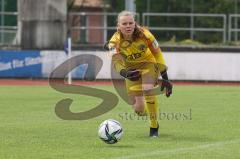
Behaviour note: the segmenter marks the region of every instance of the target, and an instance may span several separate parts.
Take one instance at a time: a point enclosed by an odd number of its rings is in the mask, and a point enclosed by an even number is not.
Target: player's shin
[[[157,128],[158,126],[157,116],[158,112],[158,108],[157,97],[155,96],[145,96],[145,103],[147,108],[150,121],[150,127],[153,128]]]

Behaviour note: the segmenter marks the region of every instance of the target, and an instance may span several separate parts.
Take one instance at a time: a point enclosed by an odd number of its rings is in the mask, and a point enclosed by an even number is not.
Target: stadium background
[[[236,0],[215,0],[209,1],[183,0],[179,1],[175,0],[76,0],[0,0],[0,95],[0,129],[0,158],[38,158],[67,158],[161,158],[239,158],[240,119],[238,114],[239,110],[239,88],[240,74],[238,70],[240,64],[239,43],[239,8],[240,2]],[[125,8],[129,10],[136,10],[138,23],[149,27],[158,39],[169,67],[169,78],[174,82],[174,95],[169,99],[159,96],[160,107],[162,112],[171,116],[161,120],[161,130],[159,139],[151,140],[147,137],[148,130],[147,123],[136,117],[127,104],[119,96],[119,102],[116,108],[96,118],[85,121],[72,121],[60,119],[54,111],[55,105],[59,100],[67,97],[75,100],[70,107],[73,112],[89,110],[99,103],[99,99],[81,95],[60,93],[50,87],[48,81],[50,73],[69,58],[85,54],[97,56],[104,62],[96,80],[94,78],[97,66],[94,60],[86,58],[86,64],[82,64],[70,73],[76,84],[89,86],[117,94],[114,89],[111,82],[111,59],[108,53],[101,48],[115,30],[117,13]],[[125,135],[122,141],[112,146],[106,145],[98,139],[96,134],[98,126],[104,119],[113,118],[123,123]],[[66,41],[71,37],[71,53],[66,53]],[[82,81],[89,63],[92,67],[88,76]],[[187,120],[178,117],[184,114],[188,116]]]
[[[1,7],[1,59],[0,78],[14,77],[33,78],[47,78],[53,69],[65,60],[68,56],[64,54],[64,44],[69,36],[72,38],[72,44],[73,56],[79,54],[87,53],[98,55],[104,62],[103,71],[98,75],[97,79],[110,79],[110,61],[103,51],[102,46],[109,38],[115,30],[117,12],[125,8],[124,1],[68,1],[64,0],[58,1],[24,1],[25,3],[13,0],[9,1],[1,0]],[[212,81],[240,81],[239,67],[238,28],[238,7],[239,3],[236,1],[221,1],[201,2],[192,0],[190,1],[185,0],[180,2],[174,1],[161,1],[157,7],[154,0],[144,1],[136,1],[136,6],[132,5],[134,1],[126,1],[126,8],[137,11],[137,19],[140,24],[148,26],[154,33],[159,41],[164,52],[170,69],[169,73],[172,80],[189,80]],[[73,72],[73,78],[81,78],[86,70],[87,66],[81,66]],[[213,7],[208,10],[206,9],[208,5]]]

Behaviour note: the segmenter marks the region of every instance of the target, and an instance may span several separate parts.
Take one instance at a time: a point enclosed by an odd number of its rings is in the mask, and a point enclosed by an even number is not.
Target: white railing
[[[227,40],[229,41],[238,40],[238,32],[240,32],[240,28],[238,26],[238,18],[240,18],[240,14],[230,14],[227,18],[227,15],[223,14],[203,14],[193,13],[195,14],[187,13],[142,13],[142,25],[147,25],[151,30],[168,31],[189,31],[192,39],[194,38],[193,34],[196,32],[217,32],[222,33],[222,41],[224,44]],[[109,31],[113,31],[116,30],[116,21],[118,13],[114,12],[113,13],[107,12],[70,12],[69,14],[70,16],[83,17],[98,15],[98,16],[102,16],[102,21],[100,26],[93,25],[89,26],[88,24],[84,25],[81,24],[76,26],[72,25],[73,26],[69,25],[69,30],[74,31],[78,30],[81,31],[83,30],[87,32],[93,30],[98,30],[102,31],[103,35],[103,42],[107,41]],[[8,16],[14,16],[18,17],[18,12],[0,12],[1,21],[0,22],[0,44],[15,45],[13,40],[16,40],[16,35],[18,30],[18,26],[8,26],[4,25],[4,19]],[[162,27],[160,25],[156,26],[151,25],[149,19],[155,17],[170,17],[174,18],[178,17],[189,18],[189,25],[190,26],[186,27],[166,26]],[[194,25],[194,23],[198,17],[208,18],[209,17],[214,18],[218,18],[221,23],[221,27],[208,27],[204,26],[204,27]],[[137,12],[136,17],[137,21],[140,22],[140,14]],[[111,18],[113,26],[108,25]],[[235,39],[232,38],[233,32]],[[227,19],[228,18],[228,22]]]
[[[194,38],[192,33],[196,31],[205,32],[222,32],[222,40],[224,44],[226,41],[226,15],[224,14],[210,14],[184,13],[143,13],[142,16],[142,24],[145,25],[150,25],[148,26],[151,30],[168,31],[190,31],[191,37],[192,40]],[[176,27],[172,26],[162,27],[160,26],[154,27],[149,24],[149,21],[150,17],[189,17],[190,19],[190,26],[188,27]],[[197,17],[204,17],[221,18],[222,20],[222,26],[218,28],[216,26],[215,28],[211,27],[198,27],[194,26],[194,18],[196,18]],[[147,22],[148,24],[145,23]]]
[[[102,26],[72,26],[71,25],[70,30],[98,30],[103,31],[103,40],[104,42],[107,41],[108,31],[111,30],[116,30],[116,21],[118,13],[114,12],[115,13],[101,12],[71,12],[70,11],[69,16],[86,16],[84,17],[93,16],[102,16]],[[108,21],[109,17],[114,17],[115,21],[115,26],[108,26]],[[136,17],[136,21],[138,21],[139,23],[140,17],[140,16],[137,12]]]
[[[232,32],[236,33],[234,34],[235,36],[234,40],[237,41],[238,41],[238,32],[240,32],[240,28],[239,30],[238,25],[239,27],[238,22],[239,17],[240,19],[240,14],[230,14],[228,20],[228,41],[232,41]],[[233,24],[233,20],[235,20],[234,26],[231,24]]]
[[[70,12],[69,14],[70,18],[72,16],[86,17],[91,16],[102,16],[102,25],[100,26],[86,26],[88,25],[82,26],[70,26],[70,31],[75,30],[86,30],[84,31],[93,30],[102,30],[103,32],[103,40],[105,43],[108,39],[107,38],[109,29],[110,30],[116,30],[116,21],[118,14],[117,12],[85,12]],[[115,21],[114,26],[108,26],[108,20],[110,17],[114,17]],[[136,21],[140,22],[140,16],[137,12],[136,15]]]
[[[1,21],[0,24],[1,24],[0,27],[0,44],[7,45],[5,44],[10,45],[14,45],[14,41],[16,38],[18,27],[19,26],[7,26],[4,24],[5,18],[5,16],[16,16],[16,17],[18,16],[18,12],[0,12]]]

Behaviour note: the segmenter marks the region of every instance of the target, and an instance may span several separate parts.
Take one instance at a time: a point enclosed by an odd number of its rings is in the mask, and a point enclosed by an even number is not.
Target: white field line
[[[174,149],[161,150],[149,152],[141,153],[134,155],[120,156],[122,157],[107,158],[110,159],[136,159],[148,157],[152,156],[161,155],[171,154],[184,153],[196,150],[202,150],[210,148],[221,147],[221,146],[233,144],[240,143],[240,139],[236,140],[223,141],[212,143],[200,145],[193,147],[178,148]]]

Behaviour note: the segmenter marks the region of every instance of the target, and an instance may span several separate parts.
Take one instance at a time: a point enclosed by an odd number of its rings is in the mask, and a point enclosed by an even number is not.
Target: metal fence
[[[240,29],[238,27],[238,18],[240,18],[240,14],[230,14],[228,20],[228,40],[229,42],[232,41],[232,33],[236,33],[234,35],[234,41],[238,41],[239,37],[238,39],[238,32],[240,32]]]
[[[179,13],[142,13],[142,25],[147,25],[151,30],[166,31],[179,31],[177,32],[185,31],[189,31],[191,36],[189,38],[193,39],[194,41],[194,33],[197,34],[194,32],[214,32],[221,33],[222,35],[222,42],[224,43],[226,42],[227,24],[227,16],[224,14],[199,14]],[[94,16],[103,16],[102,21],[102,26],[92,26],[87,24],[87,22],[81,24],[77,26],[71,26],[70,29],[73,32],[78,30],[80,32],[87,32],[84,34],[79,34],[79,38],[85,38],[80,35],[84,35],[88,37],[89,33],[89,31],[94,30],[98,30],[98,31],[103,33],[103,37],[101,42],[97,43],[92,43],[93,44],[101,44],[107,40],[116,29],[115,22],[114,25],[109,24],[109,17],[114,17],[114,23],[118,13],[99,13],[77,12],[73,12],[69,15],[74,16],[85,17],[87,20],[87,17]],[[179,17],[185,17],[189,18],[190,24],[188,27],[183,27],[167,26],[163,27],[158,25],[159,26],[152,26],[150,22],[152,17]],[[205,26],[203,27],[195,26],[194,22],[196,18],[200,18],[199,17],[205,18],[209,18],[209,17],[214,19],[218,18],[221,22],[221,26],[219,27],[215,27]],[[85,40],[84,44],[88,43],[89,45],[92,42],[88,40]],[[139,18],[140,16],[141,15],[137,14],[137,20],[139,23],[140,19]],[[75,45],[80,45],[84,43],[79,42]]]
[[[4,20],[5,22],[5,17],[8,16],[8,17],[10,16],[14,16],[16,20],[16,25],[17,23],[18,12],[0,12],[0,16],[1,20],[0,25],[1,23],[0,28],[0,44],[3,45],[16,45],[17,43],[17,32],[18,28],[17,24],[16,26],[9,26],[5,25]]]
[[[97,45],[106,42],[109,37],[116,29],[116,21],[118,13],[114,12],[109,13],[107,12],[70,12],[69,15],[69,28],[68,28],[72,36],[74,36],[73,41],[75,41],[76,42],[72,45],[87,44],[87,43]],[[136,21],[140,22],[140,16],[137,12],[136,17]],[[90,39],[91,37],[95,39],[98,38],[99,40],[97,41],[92,40],[94,39]],[[80,36],[76,36],[77,33]],[[81,38],[83,39],[85,40],[81,40]]]
[[[222,34],[222,42],[225,43],[226,41],[226,15],[224,14],[198,14],[180,13],[143,13],[142,16],[142,21],[143,25],[148,25],[151,30],[168,31],[190,31],[190,37],[193,41],[194,39],[194,35],[193,37],[194,32],[221,32]],[[190,25],[187,27],[178,27],[170,26],[160,27],[162,26],[153,27],[149,22],[151,17],[188,17],[190,22]],[[199,27],[194,25],[194,19],[198,17],[205,17],[220,18],[222,21],[222,26],[220,27]]]
[[[169,31],[174,31],[179,32],[184,31],[190,33],[190,38],[193,39],[196,32],[213,32],[222,34],[222,42],[224,43],[228,41],[238,40],[238,33],[240,30],[237,25],[238,23],[237,18],[240,18],[240,14],[232,14],[228,15],[222,14],[202,14],[180,13],[142,13],[141,16],[138,12],[135,17],[139,23],[143,25],[147,25],[151,30],[162,31],[162,32]],[[69,26],[68,28],[72,34],[71,35],[77,40],[73,41],[73,45],[101,45],[110,38],[116,29],[116,20],[118,13],[102,12],[70,12]],[[0,45],[15,45],[18,43],[17,36],[18,26],[8,26],[4,23],[6,16],[15,16],[17,21],[18,16],[18,12],[0,12]],[[151,19],[156,17],[160,18],[167,17],[172,18],[170,17],[180,18],[185,17],[189,20],[188,26],[181,27],[171,26],[160,26],[161,24],[157,26],[153,26],[151,23]],[[199,26],[195,24],[196,18],[211,18],[216,19],[218,18],[221,22],[221,26],[211,27],[213,26]],[[98,38],[99,40],[91,41],[91,38],[94,39]],[[232,38],[233,32],[235,38]],[[98,16],[98,18],[94,18],[94,16]],[[81,39],[85,38],[85,40]],[[18,24],[18,22],[15,23]]]

